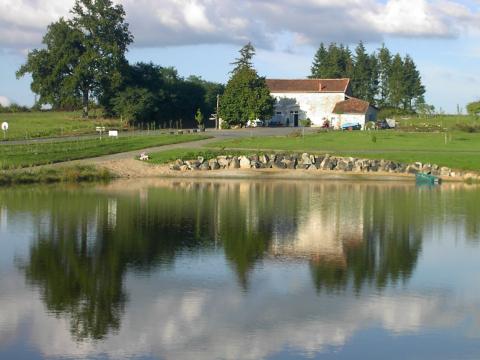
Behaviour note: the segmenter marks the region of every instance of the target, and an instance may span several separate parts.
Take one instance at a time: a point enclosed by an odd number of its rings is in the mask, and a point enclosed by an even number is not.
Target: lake
[[[461,184],[446,184],[438,188],[418,187],[410,183],[367,182],[237,181],[203,181],[151,179],[78,186],[66,185],[4,188],[0,190],[0,359],[425,359],[480,359],[480,188]]]

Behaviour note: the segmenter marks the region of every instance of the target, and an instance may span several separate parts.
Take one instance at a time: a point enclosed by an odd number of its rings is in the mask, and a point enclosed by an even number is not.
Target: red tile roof
[[[274,79],[267,79],[266,81],[267,85],[272,93],[304,92],[317,93],[347,93],[351,79],[343,78],[345,79],[302,79],[296,80]]]
[[[341,114],[366,114],[370,106],[370,103],[366,101],[351,97],[346,100],[338,103],[337,103],[332,113]]]

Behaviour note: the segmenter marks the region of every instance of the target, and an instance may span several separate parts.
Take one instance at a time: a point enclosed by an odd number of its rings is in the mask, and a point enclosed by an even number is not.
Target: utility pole
[[[220,94],[217,94],[217,98],[216,111],[216,119],[215,127],[218,131],[219,127],[219,116],[220,98]]]

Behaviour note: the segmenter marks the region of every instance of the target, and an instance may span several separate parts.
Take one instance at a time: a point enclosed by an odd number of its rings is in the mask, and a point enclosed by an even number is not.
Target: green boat
[[[441,180],[439,177],[432,175],[428,173],[417,173],[416,176],[416,180],[417,184],[430,185],[437,185],[441,184]]]

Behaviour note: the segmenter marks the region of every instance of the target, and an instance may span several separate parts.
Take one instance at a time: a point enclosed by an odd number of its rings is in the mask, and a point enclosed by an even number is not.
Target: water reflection
[[[91,339],[106,341],[116,334],[121,338],[145,326],[149,346],[162,345],[156,350],[169,358],[186,358],[202,352],[191,344],[203,344],[205,358],[258,358],[271,355],[287,346],[312,354],[328,346],[342,345],[364,322],[377,321],[391,331],[410,331],[419,329],[425,322],[447,324],[462,318],[459,309],[452,309],[442,316],[438,316],[448,305],[436,296],[421,296],[395,292],[398,284],[405,286],[414,273],[423,250],[425,234],[440,224],[450,224],[453,232],[463,232],[465,241],[475,244],[479,234],[477,219],[479,191],[453,187],[440,190],[419,190],[410,185],[380,184],[266,182],[196,182],[156,181],[152,183],[117,182],[107,186],[67,189],[23,188],[0,192],[0,208],[12,218],[29,214],[33,228],[29,251],[16,262],[28,284],[40,292],[42,300],[49,312],[68,321],[72,339],[80,344]],[[137,295],[148,293],[149,276],[174,273],[173,278],[162,278],[162,287],[154,297]],[[223,258],[236,276],[237,290],[226,279],[225,270],[219,258]],[[264,280],[254,274],[261,268],[268,268],[281,278]],[[225,346],[219,353],[211,354],[221,336],[218,329],[225,331]],[[142,308],[152,318],[132,314],[130,308]],[[300,275],[305,264],[310,273],[309,284]],[[370,299],[371,291],[386,292],[382,297]],[[256,339],[254,347],[245,337],[245,332]],[[195,260],[200,256],[205,259],[206,265]],[[220,277],[221,287],[211,280]],[[126,282],[129,276],[136,276],[135,281]],[[242,353],[247,347],[252,353]]]

